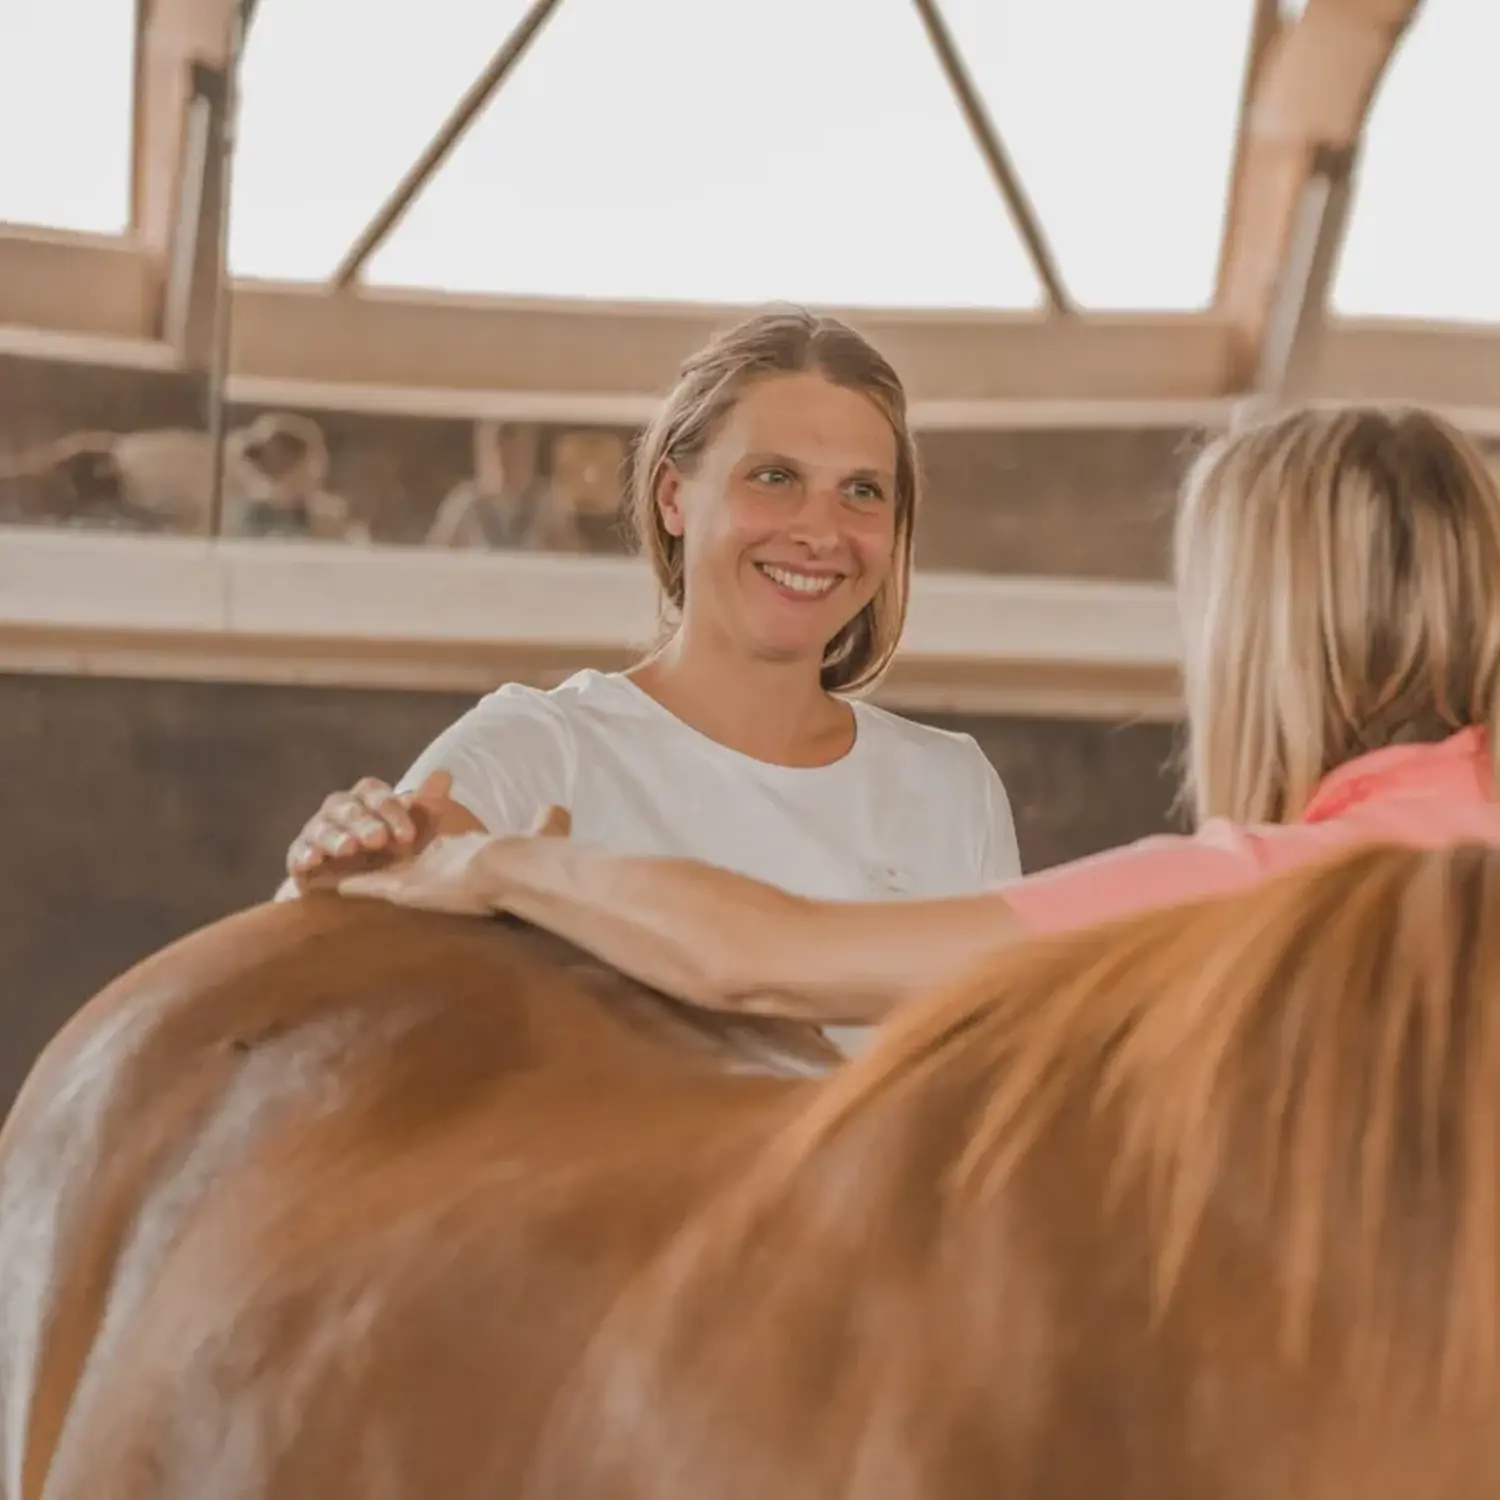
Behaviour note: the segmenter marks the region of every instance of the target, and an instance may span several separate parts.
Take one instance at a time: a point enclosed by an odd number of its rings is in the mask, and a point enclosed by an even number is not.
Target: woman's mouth
[[[767,577],[778,586],[803,598],[814,599],[827,595],[842,580],[842,575],[835,573],[809,573],[779,565],[759,562],[754,565]]]

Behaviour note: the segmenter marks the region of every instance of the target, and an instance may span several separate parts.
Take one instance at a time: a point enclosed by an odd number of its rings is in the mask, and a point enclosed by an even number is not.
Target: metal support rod
[[[387,238],[418,195],[484,107],[518,65],[522,57],[562,0],[534,0],[480,75],[473,82],[446,121],[348,251],[332,275],[331,284],[340,289],[350,286],[373,254]]]
[[[1074,310],[1037,214],[999,132],[988,113],[935,0],[913,0],[917,10],[953,94],[1021,236],[1052,311],[1066,316]]]
[[[229,267],[229,236],[231,217],[233,164],[238,132],[239,79],[245,45],[258,0],[237,0],[233,10],[223,84],[223,116],[217,167],[219,198],[217,289],[214,304],[212,355],[207,386],[207,420],[211,457],[211,470],[207,525],[209,537],[221,535],[224,506],[225,446],[227,418],[227,384],[232,326],[232,288]]]

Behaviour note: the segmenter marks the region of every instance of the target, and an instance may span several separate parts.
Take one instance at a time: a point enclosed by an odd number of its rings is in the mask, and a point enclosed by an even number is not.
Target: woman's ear
[[[655,503],[664,528],[673,537],[682,537],[685,526],[682,503],[682,475],[677,466],[669,460],[663,463],[656,485]]]

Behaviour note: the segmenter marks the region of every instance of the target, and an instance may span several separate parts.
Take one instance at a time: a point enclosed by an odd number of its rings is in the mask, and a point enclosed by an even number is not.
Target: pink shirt
[[[1191,835],[1156,836],[998,887],[1023,924],[1038,932],[1080,927],[1158,906],[1247,888],[1263,879],[1360,842],[1391,842],[1431,847],[1473,841],[1500,845],[1500,805],[1495,798],[1485,734],[1468,728],[1439,743],[1395,746],[1372,752],[1336,769],[1322,783],[1301,819],[1292,824],[1240,827],[1216,818]]]

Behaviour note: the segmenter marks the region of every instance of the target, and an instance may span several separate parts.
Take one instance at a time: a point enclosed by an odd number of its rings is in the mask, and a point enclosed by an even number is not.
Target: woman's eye
[[[791,477],[786,470],[778,468],[766,468],[755,471],[752,477],[759,483],[777,485],[789,482]]]
[[[856,481],[851,484],[850,489],[851,496],[857,500],[878,502],[884,499],[884,494],[880,486],[868,481]]]

